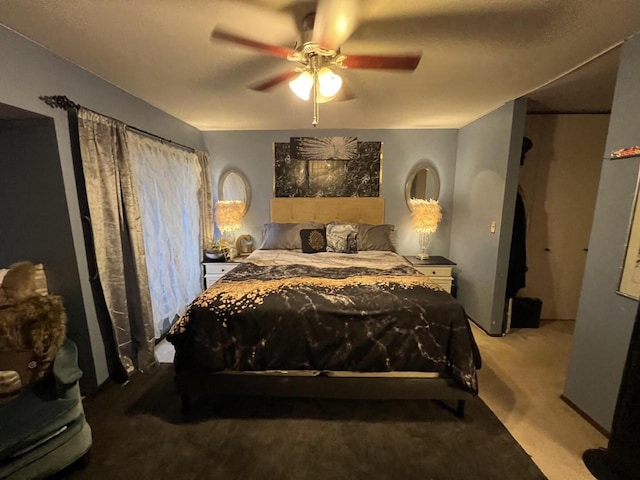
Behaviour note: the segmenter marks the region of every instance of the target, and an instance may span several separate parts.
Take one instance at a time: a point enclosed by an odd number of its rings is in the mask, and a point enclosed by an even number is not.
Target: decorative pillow
[[[25,261],[21,261],[13,264],[3,278],[0,288],[0,306],[7,306],[19,304],[21,302],[36,294],[36,284],[35,280],[36,272],[36,268],[31,262]]]
[[[13,370],[0,370],[0,399],[7,397],[12,396],[19,392],[22,388],[22,384],[20,375],[17,371]]]
[[[46,275],[43,264],[34,264],[35,270],[34,274],[35,288],[35,293],[42,295],[48,295],[48,287],[47,282]],[[2,287],[3,281],[6,275],[10,272],[10,268],[2,268],[0,271],[0,288]],[[20,262],[12,266],[12,268],[15,266],[20,266],[21,263],[25,263],[27,264],[30,262]],[[9,283],[11,283],[11,275],[8,277],[10,278]],[[27,266],[26,268],[31,268]]]
[[[362,224],[358,224],[358,236],[357,240],[358,244],[358,250],[361,251],[371,250],[390,251],[395,252],[393,240],[394,226],[389,224],[376,225]]]
[[[318,228],[316,229],[304,229],[300,230],[301,244],[303,253],[309,253],[326,252],[326,230],[323,228]]]
[[[47,282],[46,275],[43,264],[35,264],[35,274],[34,279],[36,288],[35,292],[40,295],[48,295],[48,286]]]
[[[358,248],[357,241],[358,231],[356,226],[352,224],[329,224],[326,228],[327,251],[341,253],[357,253]]]
[[[38,380],[37,371],[38,364],[32,350],[14,350],[12,351],[0,351],[0,404],[6,403],[15,398],[26,388],[33,384]]]
[[[263,242],[260,248],[266,250],[280,249],[287,250],[302,249],[301,243],[300,230],[305,229],[325,228],[323,224],[313,223],[269,223],[264,225],[263,232]]]

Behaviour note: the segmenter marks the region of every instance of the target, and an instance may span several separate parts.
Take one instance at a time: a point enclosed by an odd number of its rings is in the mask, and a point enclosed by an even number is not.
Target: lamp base
[[[222,246],[224,246],[226,252],[229,260],[237,256],[237,252],[235,238],[234,234],[229,232],[225,232],[222,237],[219,241]]]
[[[420,230],[418,236],[420,253],[416,257],[420,260],[425,260],[429,258],[428,248],[430,244],[432,237],[432,231],[426,230]]]

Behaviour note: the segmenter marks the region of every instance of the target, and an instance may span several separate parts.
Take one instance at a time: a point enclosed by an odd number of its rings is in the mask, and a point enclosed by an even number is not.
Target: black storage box
[[[514,297],[512,303],[511,328],[537,328],[539,327],[542,305],[542,301],[538,298]]]

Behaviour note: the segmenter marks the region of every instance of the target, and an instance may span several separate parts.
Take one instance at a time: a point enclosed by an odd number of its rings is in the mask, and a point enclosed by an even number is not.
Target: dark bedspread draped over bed
[[[247,262],[240,265],[204,292],[190,305],[185,314],[171,329],[168,338],[176,347],[175,372],[198,369],[207,371],[236,370],[240,371],[297,370],[375,372],[409,371],[434,372],[452,378],[468,392],[478,393],[476,369],[480,367],[480,356],[462,305],[408,265],[383,270],[363,267],[321,268],[304,265],[261,266]]]

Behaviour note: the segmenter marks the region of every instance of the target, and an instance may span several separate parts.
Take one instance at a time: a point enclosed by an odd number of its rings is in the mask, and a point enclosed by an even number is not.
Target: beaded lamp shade
[[[240,229],[244,213],[245,205],[244,201],[234,200],[222,200],[215,203],[215,220],[221,233],[226,233]]]

